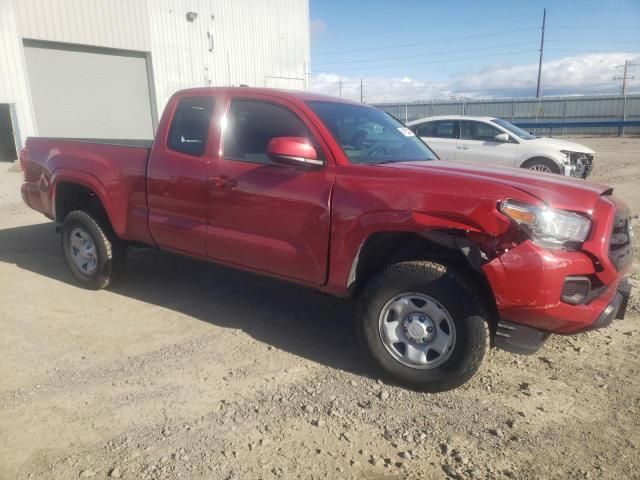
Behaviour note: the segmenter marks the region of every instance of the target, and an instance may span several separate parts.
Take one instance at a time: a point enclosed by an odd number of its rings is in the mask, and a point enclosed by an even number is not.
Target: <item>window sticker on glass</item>
[[[404,136],[409,137],[415,136],[413,132],[409,129],[405,127],[398,127],[397,130],[404,135]]]

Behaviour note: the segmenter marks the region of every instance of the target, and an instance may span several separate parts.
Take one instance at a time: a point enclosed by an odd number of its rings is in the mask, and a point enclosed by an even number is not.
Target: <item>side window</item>
[[[412,129],[417,136],[424,137],[432,137],[433,135],[434,126],[433,122],[426,122],[428,123],[424,123],[414,126]]]
[[[179,101],[173,116],[169,131],[167,146],[172,150],[194,156],[201,156],[204,154],[214,103],[213,97],[185,97]]]
[[[311,134],[303,122],[290,110],[282,106],[255,100],[232,100],[227,116],[227,124],[224,134],[223,157],[251,162],[272,164],[266,153],[268,143],[272,138],[281,137],[303,137],[308,139],[312,144],[316,144]],[[323,155],[320,149],[316,146],[319,156]]]
[[[503,132],[494,127],[485,123],[473,121],[462,121],[461,136],[462,139],[483,141],[495,141],[495,136]]]
[[[416,134],[421,137],[444,138],[448,138],[453,139],[457,138],[457,121],[435,121],[433,122],[428,122],[420,125],[416,130]]]

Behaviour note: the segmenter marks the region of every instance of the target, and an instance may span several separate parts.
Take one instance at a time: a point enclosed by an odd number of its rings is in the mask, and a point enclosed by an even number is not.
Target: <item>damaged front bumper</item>
[[[536,352],[540,349],[551,334],[551,332],[512,322],[506,319],[500,319],[497,326],[494,339],[494,347],[517,354],[530,355]],[[631,287],[627,280],[623,279],[617,287],[617,291],[613,298],[606,306],[598,316],[595,322],[584,330],[592,330],[606,327],[610,325],[614,319],[624,319],[628,302],[630,297]]]
[[[567,159],[562,167],[564,176],[568,176],[576,178],[586,179],[591,173],[593,166],[593,155],[591,154],[575,152],[566,152]]]

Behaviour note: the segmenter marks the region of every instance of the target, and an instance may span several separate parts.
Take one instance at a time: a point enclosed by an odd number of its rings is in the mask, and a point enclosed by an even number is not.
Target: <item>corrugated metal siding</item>
[[[388,103],[374,105],[405,121],[409,121],[437,115],[463,115],[499,117],[512,122],[535,122],[610,121],[623,119],[623,113],[626,120],[640,120],[640,94],[626,95],[626,108],[624,96],[616,95],[546,98],[537,99],[531,98],[498,99],[494,100],[438,101],[394,104]],[[618,127],[582,127],[567,129],[556,128],[550,133],[547,128],[536,133],[545,134],[553,133],[588,134],[618,134]],[[626,127],[624,132],[632,134],[640,133],[640,127]]]
[[[197,86],[220,86],[245,84],[249,86],[308,89],[307,68],[310,56],[309,35],[308,0],[245,0],[230,2],[223,0],[194,0],[186,1],[164,0],[149,0],[148,6],[150,21],[152,59],[159,111],[163,108],[171,94],[180,89]],[[186,21],[186,14],[190,11],[197,13],[197,18],[193,22]]]
[[[29,95],[25,63],[21,42],[18,33],[15,11],[15,4],[13,0],[0,0],[0,103],[7,103],[14,104],[20,131],[20,136],[23,142],[26,136],[35,134],[35,129]]]
[[[127,50],[150,51],[150,39],[146,0],[18,0],[17,5],[17,12],[19,32],[23,38],[106,47]]]
[[[22,40],[27,39],[137,51],[150,52],[157,109],[161,112],[168,99],[176,90],[197,86],[249,85],[309,90],[310,41],[308,0],[0,0],[0,102],[15,103],[23,140],[29,135],[37,135],[29,91]],[[193,22],[187,22],[186,15],[191,10],[199,15]]]

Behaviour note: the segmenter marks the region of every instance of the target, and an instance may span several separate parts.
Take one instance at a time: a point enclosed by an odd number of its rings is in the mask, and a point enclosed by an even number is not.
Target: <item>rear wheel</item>
[[[95,218],[87,212],[77,210],[69,213],[66,217],[63,224],[61,241],[63,253],[70,271],[83,287],[90,289],[99,289],[107,287],[121,274],[124,267],[126,252],[124,243],[115,236],[107,222]]]
[[[550,173],[559,174],[561,173],[560,169],[557,164],[550,160],[545,158],[534,158],[529,160],[523,164],[523,168],[526,168],[534,171],[546,173]]]
[[[487,329],[482,307],[470,283],[446,265],[427,261],[410,261],[391,265],[371,280],[361,296],[358,311],[358,328],[360,337],[374,361],[397,382],[410,387],[432,392],[448,390],[461,385],[470,379],[480,367],[487,348]]]

